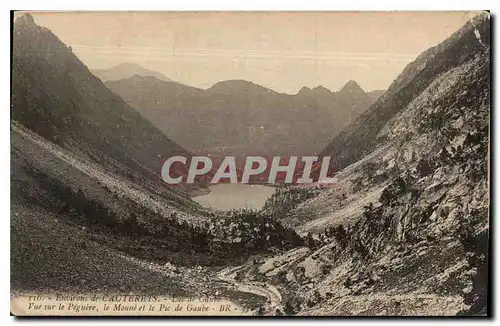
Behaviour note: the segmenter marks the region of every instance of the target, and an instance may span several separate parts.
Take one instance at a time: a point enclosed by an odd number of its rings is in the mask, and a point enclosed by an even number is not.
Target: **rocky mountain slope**
[[[170,137],[189,150],[209,152],[213,155],[221,154],[286,155],[312,154],[321,150],[333,135],[367,109],[373,101],[354,81],[350,81],[339,92],[335,93],[323,87],[303,88],[296,95],[282,94],[245,80],[231,80],[219,82],[205,90],[163,81],[153,77],[134,76],[130,78],[106,83],[108,88],[123,98]]]
[[[405,89],[407,102],[388,120],[377,131],[374,144],[375,150],[339,172],[339,184],[333,188],[315,190],[292,188],[277,192],[264,210],[305,236],[307,248],[298,249],[242,267],[233,276],[239,279],[264,280],[279,289],[285,313],[306,315],[485,315],[487,307],[489,216],[489,173],[490,69],[489,16],[484,14],[477,17],[433,50],[427,51],[408,67],[392,87],[392,91],[404,82],[417,88]],[[386,99],[395,97],[389,91],[370,109],[365,118],[378,113]],[[368,119],[368,133],[372,133],[372,120]],[[439,68],[439,73],[433,73],[425,67]],[[426,58],[425,66],[415,69]],[[362,128],[361,122],[357,121],[356,127]],[[354,143],[365,141],[352,138]]]

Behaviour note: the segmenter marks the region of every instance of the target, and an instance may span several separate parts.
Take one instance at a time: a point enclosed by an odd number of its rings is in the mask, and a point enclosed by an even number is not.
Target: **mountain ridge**
[[[322,86],[317,86],[312,89],[303,87],[297,94],[283,94],[246,80],[228,80],[218,82],[206,90],[136,77],[106,83],[107,87],[120,96],[170,137],[192,151],[211,150],[216,154],[231,154],[238,155],[254,153],[254,155],[292,155],[311,154],[321,150],[330,135],[369,107],[373,100],[361,89],[357,89],[353,92],[333,92]]]

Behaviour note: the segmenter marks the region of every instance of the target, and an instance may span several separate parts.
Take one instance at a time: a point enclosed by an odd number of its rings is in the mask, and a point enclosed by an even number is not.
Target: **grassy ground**
[[[86,228],[70,223],[64,216],[56,215],[38,208],[34,209],[15,205],[12,208],[11,221],[11,285],[13,289],[20,289],[32,291],[99,291],[147,293],[171,293],[176,292],[183,293],[192,290],[184,284],[179,283],[178,279],[161,276],[124,259],[114,251],[92,240]]]

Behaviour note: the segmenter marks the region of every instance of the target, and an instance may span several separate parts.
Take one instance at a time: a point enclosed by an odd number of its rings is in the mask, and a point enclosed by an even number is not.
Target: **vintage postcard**
[[[20,316],[488,316],[490,109],[490,14],[486,12],[66,12],[17,11],[12,13],[11,128],[11,314]]]

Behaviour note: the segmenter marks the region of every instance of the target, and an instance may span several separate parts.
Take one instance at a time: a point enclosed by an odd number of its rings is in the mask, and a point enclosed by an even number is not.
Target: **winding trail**
[[[254,282],[242,283],[236,280],[235,278],[238,271],[246,266],[240,266],[238,267],[229,267],[225,268],[218,273],[217,277],[222,280],[229,283],[237,289],[238,291],[243,292],[251,293],[257,295],[262,296],[267,298],[266,310],[269,314],[274,315],[276,314],[276,310],[283,312],[282,298],[281,294],[277,288],[273,285],[265,283],[258,282]]]
[[[235,280],[235,273],[246,266],[240,266],[238,267],[227,267],[216,274],[216,278],[222,281],[229,283],[231,287],[240,292],[250,293],[267,298],[267,301],[265,306],[267,314],[272,315],[276,315],[276,310],[283,312],[283,307],[281,303],[282,299],[281,295],[278,289],[273,285],[258,282],[242,283]],[[123,254],[118,254],[119,257],[146,269],[167,277],[180,277],[177,275],[167,270],[162,266],[134,257]]]

